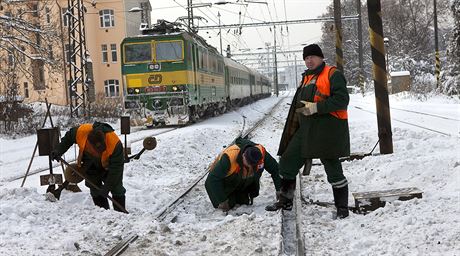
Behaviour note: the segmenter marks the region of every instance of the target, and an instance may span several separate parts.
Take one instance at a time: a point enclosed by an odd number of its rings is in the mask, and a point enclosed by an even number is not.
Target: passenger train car
[[[213,115],[224,112],[233,106],[237,106],[271,95],[271,84],[269,78],[231,59],[223,57],[215,48],[207,44],[204,39],[195,34],[179,29],[175,24],[160,20],[153,28],[144,31],[142,35],[125,38],[121,44],[124,99],[125,110],[129,113],[147,118],[147,125],[157,124],[164,125],[183,125],[209,115]]]

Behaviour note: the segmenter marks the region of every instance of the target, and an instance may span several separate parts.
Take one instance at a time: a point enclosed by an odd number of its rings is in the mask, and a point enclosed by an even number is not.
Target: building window
[[[33,86],[35,90],[42,90],[46,89],[45,86],[44,64],[44,61],[39,59],[37,59],[32,61],[33,81]]]
[[[66,16],[67,8],[61,8],[62,16],[62,20],[64,28],[65,27],[67,27],[69,23],[69,19],[67,14]]]
[[[15,62],[15,58],[13,53],[13,49],[11,48],[9,48],[8,55],[8,65],[11,69],[13,67]]]
[[[66,59],[66,63],[70,63],[71,56],[71,52],[70,49],[69,44],[66,44],[65,47],[65,53]],[[76,55],[74,55],[72,59],[72,63],[76,63]]]
[[[41,44],[41,36],[40,32],[36,32],[35,34],[36,38],[36,42],[39,47]],[[36,29],[40,31],[41,30],[41,26],[38,24],[36,24]]]
[[[50,10],[47,6],[45,9],[46,13],[46,19],[48,24],[50,24],[51,20],[50,14]]]
[[[116,44],[111,44],[110,47],[111,48],[112,62],[117,62],[117,51]]]
[[[110,9],[106,9],[99,11],[100,21],[100,27],[103,28],[113,27],[115,26],[114,19],[114,11]]]
[[[118,97],[119,95],[119,81],[115,79],[111,79],[109,80],[105,80],[104,82],[105,96],[108,97]]]
[[[52,45],[48,45],[49,57],[51,60],[54,60],[54,57]]]
[[[28,82],[24,82],[24,96],[25,98],[29,98],[29,93]]]
[[[106,44],[102,44],[101,46],[102,54],[102,61],[103,63],[107,63],[108,61],[108,55],[107,46]]]
[[[26,48],[23,46],[20,47],[21,51],[20,58],[22,63],[25,63],[26,59]]]
[[[38,17],[39,15],[38,4],[32,4],[32,12],[34,17]]]

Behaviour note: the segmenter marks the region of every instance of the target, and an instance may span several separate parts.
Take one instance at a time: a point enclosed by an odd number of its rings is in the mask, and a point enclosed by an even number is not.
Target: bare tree
[[[30,64],[42,64],[50,69],[60,73],[61,65],[60,54],[56,54],[56,50],[52,47],[60,44],[62,36],[58,25],[60,21],[56,17],[52,12],[56,6],[53,1],[49,0],[37,1],[0,1],[1,7],[4,11],[0,11],[0,55],[7,56],[8,66],[1,65],[0,70],[0,75],[4,75],[9,69],[14,61],[18,72],[23,73],[29,78],[33,78],[33,72],[30,68]]]
[[[460,0],[452,0],[450,5],[450,9],[452,13],[454,21],[454,26],[452,31],[449,35],[448,40],[449,42],[447,50],[447,60],[445,66],[446,72],[443,73],[442,77],[443,85],[441,89],[445,93],[449,95],[454,95],[452,94],[460,95],[460,65],[459,67],[460,59]]]
[[[384,37],[389,38],[389,44],[385,47],[389,57],[388,62],[389,70],[409,70],[413,76],[425,74],[434,74],[434,43],[433,20],[433,11],[432,0],[386,0],[382,1],[382,14]],[[357,72],[358,68],[357,31],[357,23],[353,21],[342,21],[343,41],[344,63],[344,73],[350,84],[358,84]],[[367,81],[372,80],[372,61],[370,53],[370,47],[368,25],[369,24],[366,5],[366,1],[362,0],[362,11],[364,66],[365,76]],[[335,63],[335,36],[333,24],[329,23],[324,23],[322,27],[323,34],[321,39],[321,43],[326,50],[324,54],[329,60],[330,65]],[[450,33],[452,24],[446,21],[452,16],[448,10],[448,0],[437,0],[438,12],[438,19],[441,24],[440,29],[440,33],[441,37]],[[356,0],[342,0],[342,15],[356,15]],[[333,16],[333,8],[331,4],[326,12],[323,16]],[[440,47],[441,51],[446,50],[446,44],[440,39]]]
[[[61,43],[60,16],[55,14],[60,12],[54,2],[50,0],[33,1],[9,0],[4,1],[0,0],[0,78],[0,120],[4,121],[6,131],[14,129],[11,123],[26,116],[30,111],[22,102],[24,93],[20,92],[20,80],[27,81],[33,81],[34,88],[44,90],[47,86],[44,78],[46,73],[50,76],[62,74],[62,56]]]

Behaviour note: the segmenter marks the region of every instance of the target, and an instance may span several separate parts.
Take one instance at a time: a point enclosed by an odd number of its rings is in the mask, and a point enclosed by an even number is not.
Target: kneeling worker
[[[84,170],[85,177],[101,189],[96,189],[86,182],[86,186],[90,188],[90,193],[92,197],[94,204],[105,209],[109,209],[109,205],[107,197],[111,191],[113,200],[117,202],[125,209],[125,194],[126,190],[123,186],[123,178],[124,160],[123,147],[121,142],[111,126],[105,123],[96,122],[93,124],[83,124],[77,127],[71,128],[65,135],[56,149],[51,154],[53,159],[57,160],[74,144],[78,144],[79,148],[79,153],[77,161],[77,166],[79,170]],[[113,206],[114,210],[123,212],[124,209],[121,209],[114,204]]]
[[[252,205],[253,198],[259,196],[260,178],[264,169],[270,173],[274,183],[277,195],[278,195],[281,185],[281,180],[279,176],[277,161],[267,152],[263,146],[246,139],[238,138],[233,145],[225,149],[218,157],[212,165],[205,183],[206,190],[214,208],[218,208],[226,212],[238,204]]]

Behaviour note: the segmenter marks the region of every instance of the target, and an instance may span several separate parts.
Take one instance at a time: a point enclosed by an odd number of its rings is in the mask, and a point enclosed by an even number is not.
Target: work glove
[[[228,212],[230,209],[228,202],[228,200],[224,200],[226,201],[220,203],[218,206],[218,208],[222,210],[224,212]]]
[[[108,186],[103,185],[98,191],[98,194],[103,197],[107,198],[108,196],[109,191],[107,187]]]
[[[314,114],[317,113],[317,103],[310,102],[304,101],[300,101],[300,102],[305,105],[296,109],[296,113],[298,113],[302,114],[306,116],[309,116]]]
[[[59,162],[61,158],[62,154],[61,154],[56,150],[52,150],[54,151],[51,151],[50,155],[51,159]]]
[[[280,196],[281,192],[282,191],[277,190],[279,191],[276,191],[276,201],[279,201]]]

